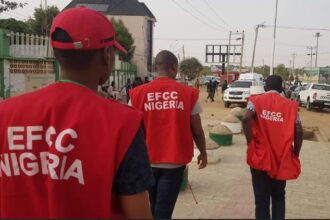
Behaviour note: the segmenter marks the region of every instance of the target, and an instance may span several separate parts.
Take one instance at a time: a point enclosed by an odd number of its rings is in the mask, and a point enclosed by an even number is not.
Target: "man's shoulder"
[[[110,99],[103,99],[102,101],[106,106],[108,110],[113,112],[113,111],[117,112],[117,113],[125,116],[126,117],[141,117],[141,112],[140,112],[133,107],[127,105],[122,103],[119,103],[118,101]],[[100,98],[102,98],[101,96]]]

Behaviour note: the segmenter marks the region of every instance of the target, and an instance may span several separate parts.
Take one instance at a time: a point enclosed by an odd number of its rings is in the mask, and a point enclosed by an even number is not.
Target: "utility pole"
[[[255,26],[255,38],[253,52],[252,56],[251,71],[253,74],[254,70],[254,63],[255,57],[256,45],[257,41],[258,33],[260,27],[264,27],[264,24],[259,24]]]
[[[244,30],[242,33],[242,39],[241,54],[240,65],[239,74],[241,74],[242,70],[243,56],[244,49],[245,35]]]
[[[274,25],[273,40],[272,54],[271,59],[270,74],[271,75],[273,75],[274,57],[275,55],[275,49],[276,37],[276,33],[277,17],[277,12],[278,4],[278,0],[276,0],[275,14]]]
[[[292,55],[292,74],[294,74],[294,67],[296,54],[294,52]]]
[[[184,44],[182,48],[183,50],[183,60],[185,60],[185,49]]]
[[[229,34],[229,42],[228,46],[227,51],[228,54],[230,53],[231,41],[232,31],[230,31]],[[229,55],[228,55],[227,56],[227,81],[228,83],[228,78],[229,68],[230,62]]]
[[[312,70],[313,65],[312,61],[313,59],[313,55],[317,55],[314,53],[313,54],[313,49],[315,49],[315,47],[311,46],[306,48],[311,51],[309,52],[311,53],[306,54],[309,56],[310,56],[310,66]]]
[[[321,37],[321,35],[318,31],[315,36],[317,38],[316,51],[315,66],[316,67],[317,67],[318,55],[318,51],[319,41],[319,37]]]

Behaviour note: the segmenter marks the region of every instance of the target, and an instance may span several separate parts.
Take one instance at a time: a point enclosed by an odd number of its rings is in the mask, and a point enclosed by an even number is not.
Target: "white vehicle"
[[[310,83],[312,84],[307,84],[303,86],[302,91],[299,92],[299,95],[297,99],[300,105],[301,103],[306,104],[306,106],[307,110],[311,110],[314,107],[319,107],[319,109],[321,109],[325,107],[330,107],[330,85],[324,84]]]
[[[229,88],[224,91],[223,99],[224,101],[224,105],[227,109],[232,103],[244,104],[245,106],[247,102],[247,98],[251,95],[251,86],[257,86],[257,82],[256,81],[246,80],[237,80],[232,83]]]
[[[257,83],[257,85],[263,85],[264,83],[264,79],[262,75],[261,74],[253,73],[242,73],[241,75],[240,73],[239,80],[248,80],[253,81]]]

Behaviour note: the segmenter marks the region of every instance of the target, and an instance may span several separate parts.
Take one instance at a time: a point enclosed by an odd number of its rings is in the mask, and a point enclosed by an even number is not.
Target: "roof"
[[[146,16],[150,18],[151,19],[156,20],[155,16],[152,13],[147,6],[143,3],[141,3],[137,0],[72,0],[64,9],[64,10],[70,8],[78,7],[82,5],[84,5],[89,8],[96,10],[105,14],[114,15],[140,16]]]

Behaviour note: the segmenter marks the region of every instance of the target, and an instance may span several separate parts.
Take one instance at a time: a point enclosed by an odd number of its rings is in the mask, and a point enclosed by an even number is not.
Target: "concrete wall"
[[[134,56],[132,60],[132,61],[137,67],[137,75],[142,77],[146,76],[147,72],[148,47],[147,34],[147,23],[148,19],[147,17],[139,16],[115,16],[109,15],[108,17],[109,19],[114,18],[117,20],[121,19],[132,35],[134,39],[134,44],[136,47]]]

